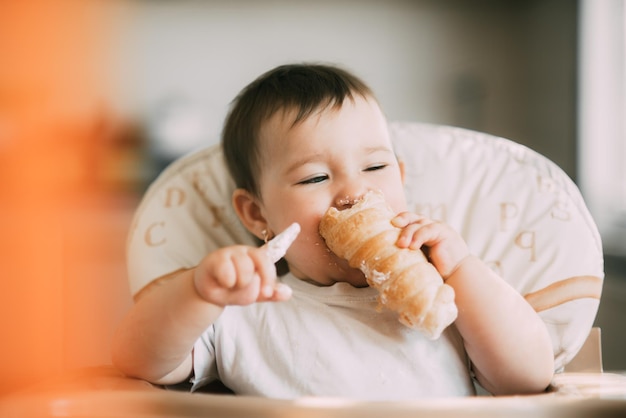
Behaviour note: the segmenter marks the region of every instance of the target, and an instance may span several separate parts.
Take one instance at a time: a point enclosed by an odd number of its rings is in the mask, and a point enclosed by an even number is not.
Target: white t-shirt
[[[218,378],[237,394],[292,399],[305,396],[344,397],[368,400],[392,400],[474,395],[475,391],[470,375],[469,364],[461,338],[454,326],[449,327],[438,340],[431,341],[420,333],[399,323],[395,313],[389,311],[377,312],[376,290],[372,288],[355,288],[345,282],[326,287],[319,287],[287,275],[281,280],[293,288],[293,296],[289,301],[274,303],[259,303],[247,306],[228,306],[218,320],[195,343],[193,390]]]

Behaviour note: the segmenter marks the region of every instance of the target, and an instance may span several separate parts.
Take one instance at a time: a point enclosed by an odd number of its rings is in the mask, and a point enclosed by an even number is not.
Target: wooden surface
[[[28,390],[11,394],[0,399],[0,418],[37,417],[206,417],[325,417],[351,418],[386,417],[525,417],[613,417],[626,416],[626,375],[607,373],[566,373],[555,376],[553,388],[544,394],[529,396],[452,398],[393,402],[368,402],[337,398],[303,398],[295,400],[278,400],[255,397],[165,390],[140,380],[125,378],[112,368],[104,367],[79,372],[71,376],[37,385]]]

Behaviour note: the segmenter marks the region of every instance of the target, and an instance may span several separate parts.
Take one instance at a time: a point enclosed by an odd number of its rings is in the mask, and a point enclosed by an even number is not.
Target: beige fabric
[[[169,166],[149,188],[137,210],[130,231],[127,250],[130,287],[133,295],[154,279],[180,269],[194,267],[204,255],[218,248],[236,243],[256,243],[239,222],[232,208],[230,198],[234,185],[227,173],[220,149],[214,146],[183,157]]]
[[[407,164],[406,190],[411,210],[449,223],[463,235],[473,253],[481,258],[524,295],[539,312],[552,336],[557,368],[561,368],[574,357],[588,335],[597,312],[604,274],[601,242],[597,229],[575,184],[554,164],[542,156],[521,145],[485,134],[451,127],[413,123],[391,123],[390,128],[397,154]],[[219,148],[214,146],[183,157],[167,169],[152,185],[138,208],[128,240],[128,264],[131,290],[134,294],[154,279],[181,268],[192,267],[207,253],[222,246],[237,243],[255,244],[255,239],[244,230],[231,208],[230,199],[233,184],[226,171]]]

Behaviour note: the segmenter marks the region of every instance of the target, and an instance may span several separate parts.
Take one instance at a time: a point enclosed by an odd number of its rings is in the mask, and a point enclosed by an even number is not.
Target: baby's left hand
[[[394,226],[402,229],[396,245],[400,248],[420,249],[423,245],[428,248],[427,253],[431,263],[436,267],[442,277],[446,278],[450,275],[463,259],[469,255],[469,250],[465,242],[458,232],[445,223],[432,220],[410,212],[404,212],[399,214],[391,221]]]

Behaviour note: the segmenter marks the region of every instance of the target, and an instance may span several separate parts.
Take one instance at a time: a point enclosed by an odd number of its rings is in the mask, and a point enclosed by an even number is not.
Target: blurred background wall
[[[589,148],[597,139],[581,121],[581,77],[584,59],[582,35],[589,3],[610,4],[623,12],[623,0],[446,0],[265,0],[67,0],[3,3],[0,10],[0,140],[3,205],[0,209],[3,254],[0,313],[4,344],[0,350],[1,392],[76,367],[109,363],[109,343],[115,325],[130,304],[124,262],[124,241],[134,208],[147,185],[167,163],[188,151],[217,142],[229,103],[243,86],[265,71],[281,63],[304,61],[336,63],[354,72],[372,86],[390,120],[406,120],[455,125],[510,138],[551,158],[592,195],[598,182],[584,181],[597,162],[581,161],[581,140]],[[626,318],[623,307],[626,297],[623,259],[616,244],[608,265],[607,288],[597,322],[604,330],[606,369],[626,369],[626,344],[619,323]],[[612,232],[611,221],[603,229]],[[612,143],[624,144],[623,136]],[[617,40],[619,32],[607,35]]]
[[[384,2],[370,0],[316,1],[297,0],[249,1],[190,0],[174,1],[137,0],[126,4],[126,12],[116,28],[115,69],[116,79],[108,99],[111,105],[148,122],[152,135],[151,146],[174,154],[217,141],[228,104],[243,86],[262,73],[279,64],[296,61],[316,61],[336,63],[355,72],[373,86],[390,120],[415,120],[464,126],[516,139],[550,156],[571,175],[575,176],[577,41],[577,2],[570,0],[480,0],[469,2],[461,0],[392,0]]]

